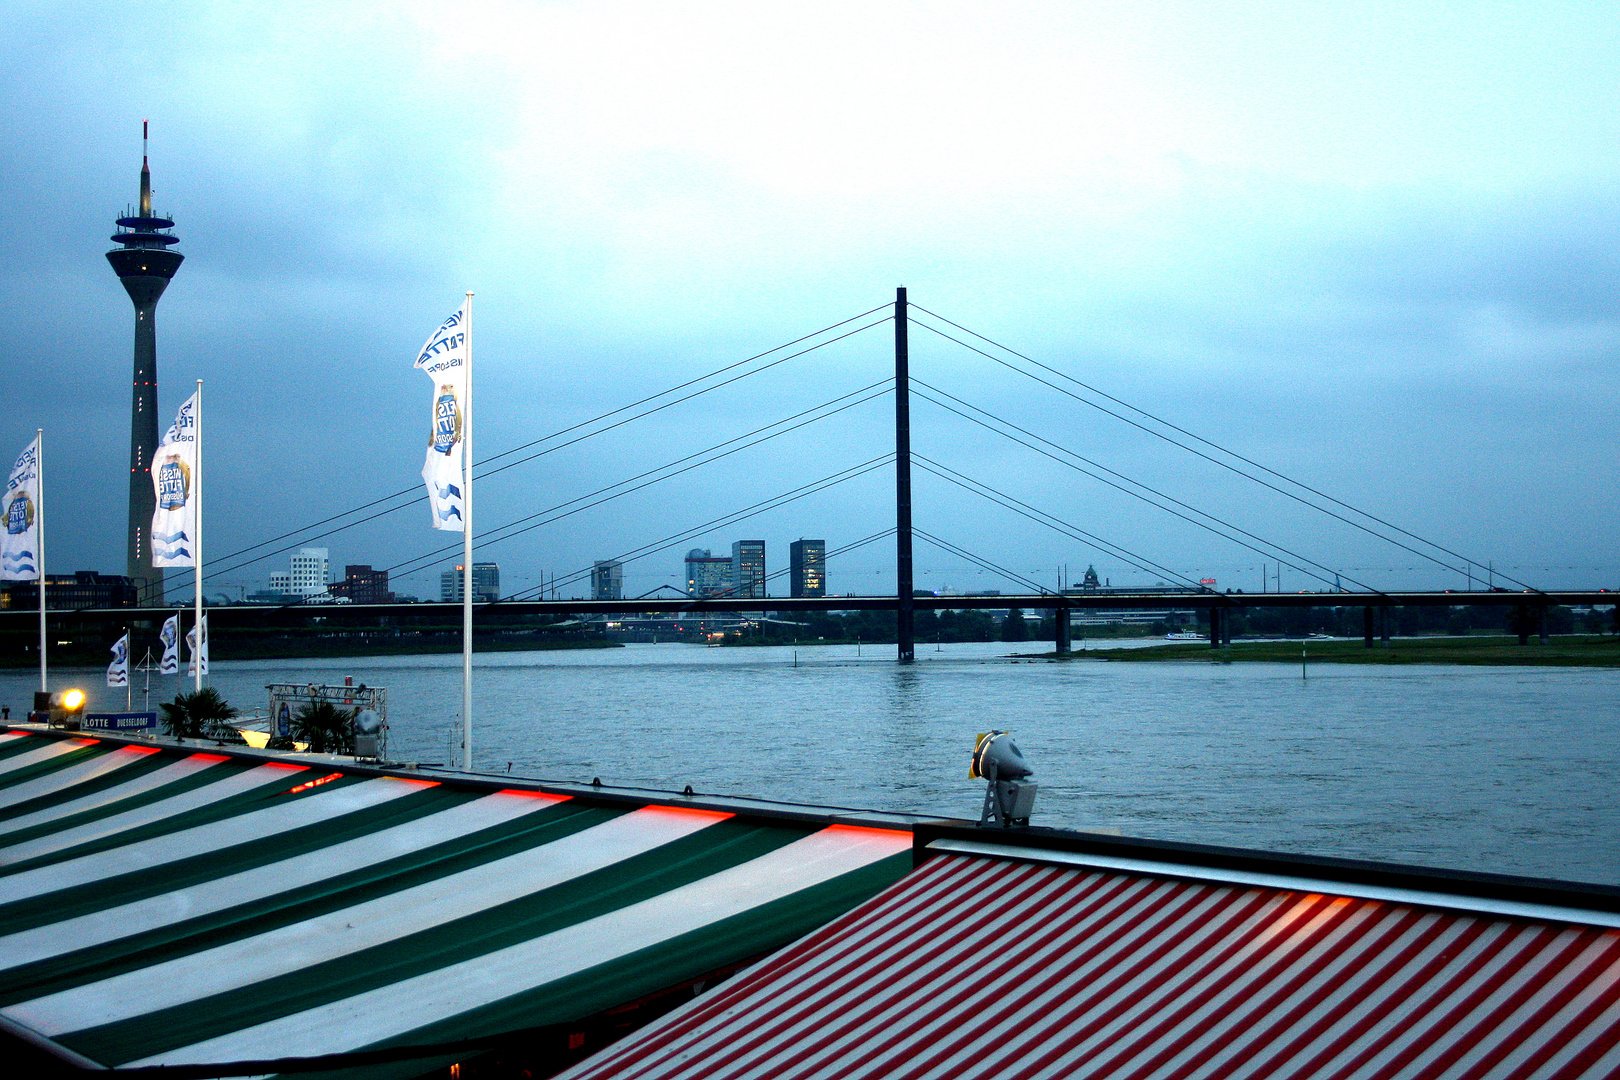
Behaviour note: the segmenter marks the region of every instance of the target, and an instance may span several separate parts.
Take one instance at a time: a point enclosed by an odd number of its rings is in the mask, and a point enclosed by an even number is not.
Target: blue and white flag
[[[0,511],[3,515],[3,524],[0,528],[0,580],[38,580],[40,576],[39,517],[40,440],[37,435],[19,456],[9,475],[4,495],[0,500]]]
[[[155,451],[150,470],[157,501],[151,525],[151,546],[152,562],[155,567],[193,567],[196,532],[196,484],[199,392],[191,396],[181,407],[174,422]]]
[[[113,658],[107,670],[107,686],[112,687],[129,686],[129,635],[127,631],[111,648]]]
[[[160,669],[160,673],[166,675],[175,675],[179,674],[178,625],[179,615],[168,617],[159,633],[163,649]]]
[[[427,486],[435,529],[463,532],[463,434],[465,415],[468,350],[466,327],[466,308],[465,304],[445,321],[425,343],[415,364],[433,380],[432,421],[422,476]]]
[[[186,641],[189,652],[187,677],[197,677],[200,659],[201,674],[205,676],[209,674],[208,651],[208,639],[205,613],[200,624],[201,634],[200,646],[198,639],[198,627],[194,626],[186,635]]]

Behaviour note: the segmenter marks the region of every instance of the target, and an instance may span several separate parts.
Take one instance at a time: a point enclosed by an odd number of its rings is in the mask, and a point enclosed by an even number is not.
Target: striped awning
[[[84,738],[13,732],[0,735],[0,1020],[9,1031],[93,1066],[209,1065],[450,1044],[580,1019],[784,945],[875,894],[910,868],[911,835],[902,831],[532,790]]]
[[[1334,881],[947,840],[914,873],[836,922],[564,1074],[569,1080],[868,1078],[1265,1078],[1269,1080],[1347,1080],[1351,1078],[1567,1078],[1620,1076],[1620,918],[1611,910],[1590,911]]]

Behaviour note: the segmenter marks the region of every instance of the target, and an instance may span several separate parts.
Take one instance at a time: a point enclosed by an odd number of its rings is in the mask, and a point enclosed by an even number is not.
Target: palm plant
[[[327,701],[314,701],[301,707],[292,719],[291,734],[296,741],[307,743],[310,751],[318,753],[354,753],[353,721],[356,711],[337,707]]]
[[[239,716],[239,710],[229,704],[215,688],[207,687],[194,692],[177,694],[175,701],[160,703],[164,733],[179,738],[209,738],[222,742],[242,742],[242,737],[229,722]]]

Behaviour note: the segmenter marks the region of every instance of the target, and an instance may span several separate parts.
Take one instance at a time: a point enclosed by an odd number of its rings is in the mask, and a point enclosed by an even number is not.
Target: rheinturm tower
[[[147,126],[143,120],[143,149],[138,208],[117,219],[118,232],[111,239],[121,246],[105,254],[135,306],[135,324],[130,444],[126,574],[137,581],[144,607],[163,603],[163,571],[153,566],[149,534],[156,499],[149,474],[150,462],[158,442],[156,347],[154,320],[156,305],[185,256],[170,248],[179,241],[172,233],[173,220],[153,215],[150,172],[146,152]]]

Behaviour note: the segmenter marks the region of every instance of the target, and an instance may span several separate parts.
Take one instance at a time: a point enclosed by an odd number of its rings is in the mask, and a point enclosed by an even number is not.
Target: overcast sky
[[[420,343],[473,289],[476,457],[527,443],[889,302],[903,284],[913,302],[1076,379],[1447,548],[1542,588],[1620,586],[1616,254],[1620,249],[1620,18],[1613,4],[1153,3],[172,3],[132,7],[12,0],[3,12],[0,296],[12,314],[0,449],[9,457],[45,428],[50,569],[122,572],[132,308],[101,253],[138,184],[141,120],[150,119],[156,208],[173,216],[186,260],[157,310],[162,425],[203,378],[209,593],[253,591],[288,558],[212,561],[418,483],[431,386],[411,365]],[[785,568],[789,540],[821,536],[832,550],[893,526],[891,471],[877,471],[732,525],[688,531],[893,449],[887,396],[607,503],[480,548],[513,594],[668,537],[670,546],[626,566],[628,593],[679,584],[685,550],[764,537],[771,569]],[[914,447],[930,459],[1119,546],[1101,551],[919,471],[916,524],[933,536],[1048,586],[1093,564],[1116,584],[1152,582],[1169,571],[1254,591],[1271,556],[1244,549],[917,399]],[[912,328],[912,375],[932,386],[1357,581],[1381,587],[1464,587],[1468,578],[1253,484],[921,328]],[[476,488],[478,531],[544,511],[892,375],[892,327],[886,323],[703,396],[493,475]],[[406,509],[322,539],[335,565],[399,566],[447,542],[418,498]],[[917,584],[937,590],[1019,587],[920,538]],[[892,540],[832,560],[833,592],[892,589]],[[431,597],[448,555],[396,580],[399,591]],[[1319,585],[1285,565],[1283,589]]]

